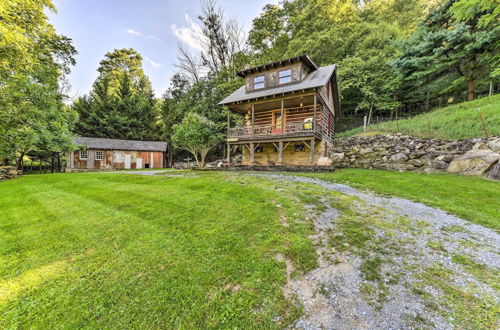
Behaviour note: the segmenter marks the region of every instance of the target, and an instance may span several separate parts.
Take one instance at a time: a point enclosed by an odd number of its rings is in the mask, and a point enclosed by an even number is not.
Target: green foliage
[[[194,113],[189,113],[184,118],[180,124],[174,127],[174,133],[172,137],[172,143],[177,147],[189,151],[194,157],[199,168],[200,167],[204,167],[206,155],[213,148],[222,140],[222,135],[218,133],[216,124],[206,118]]]
[[[489,136],[500,136],[500,101],[500,95],[494,95],[469,102],[465,102],[415,116],[413,118],[376,124],[369,126],[370,133],[402,133],[423,138],[460,139],[481,137],[485,136],[478,108],[479,108],[483,115]],[[351,136],[358,134],[363,134],[363,128],[361,127],[337,135],[338,139]]]
[[[403,43],[403,53],[395,63],[403,77],[403,90],[410,95],[417,93],[427,94],[426,98],[442,95],[463,95],[462,91],[467,90],[467,100],[475,99],[476,85],[484,79],[489,77],[499,62],[499,57],[496,55],[500,36],[500,26],[497,21],[487,28],[485,21],[490,21],[496,7],[489,5],[483,6],[478,4],[474,5],[469,1],[447,0],[444,4],[429,14],[413,35]]]
[[[74,65],[76,52],[69,38],[57,34],[49,22],[44,10],[55,10],[52,1],[7,0],[0,3],[0,137],[0,159],[10,162],[16,157],[18,166],[22,160],[23,155],[35,151],[52,152],[66,150],[72,145],[70,129],[76,118],[75,113],[63,104],[64,96],[60,87],[65,87],[63,78],[69,71],[70,66]]]
[[[157,139],[160,135],[157,126],[157,121],[159,117],[159,109],[152,90],[150,82],[142,70],[142,56],[133,49],[119,49],[105,55],[105,59],[100,62],[99,75],[94,84],[90,94],[79,98],[74,102],[73,107],[79,114],[79,120],[75,129],[75,133],[84,136],[125,139],[150,140]]]

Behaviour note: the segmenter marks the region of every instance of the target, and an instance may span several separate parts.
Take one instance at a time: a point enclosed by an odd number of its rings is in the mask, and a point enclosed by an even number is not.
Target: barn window
[[[79,159],[86,159],[88,158],[88,154],[87,150],[80,150],[79,153]]]
[[[258,76],[253,78],[253,81],[254,89],[260,89],[265,87],[265,78],[262,74],[262,76]]]
[[[255,152],[258,153],[262,153],[263,151],[263,146],[258,146],[256,147],[255,148]]]
[[[295,152],[300,152],[305,151],[305,145],[303,144],[295,144]]]
[[[290,82],[292,81],[292,71],[291,69],[287,69],[279,72],[279,84],[291,83]]]
[[[95,159],[98,160],[103,160],[103,152],[101,151],[96,151],[95,155]]]

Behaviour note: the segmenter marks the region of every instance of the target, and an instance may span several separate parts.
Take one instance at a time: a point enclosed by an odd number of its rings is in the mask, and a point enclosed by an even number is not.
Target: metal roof
[[[219,105],[224,105],[246,100],[257,99],[263,97],[273,96],[275,95],[325,86],[332,76],[336,68],[335,64],[318,68],[317,70],[311,72],[301,81],[296,83],[283,86],[279,86],[247,92],[244,85],[241,87],[219,103]]]
[[[319,69],[317,65],[307,54],[303,54],[296,57],[291,58],[268,63],[254,67],[250,68],[237,72],[237,75],[243,78],[249,74],[252,74],[257,72],[264,71],[288,64],[297,62],[301,62],[305,65],[312,71]]]
[[[148,141],[128,140],[111,139],[103,138],[79,137],[75,137],[73,141],[77,145],[85,145],[89,149],[98,149],[119,150],[142,151],[158,151],[165,152],[167,147],[167,142]]]

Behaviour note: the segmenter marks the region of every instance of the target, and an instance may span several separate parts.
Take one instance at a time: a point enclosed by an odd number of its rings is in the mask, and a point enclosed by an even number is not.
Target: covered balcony
[[[315,94],[309,94],[272,100],[265,102],[258,102],[247,104],[243,104],[238,107],[238,113],[242,115],[242,119],[237,126],[231,127],[231,123],[228,117],[228,123],[227,142],[232,142],[254,140],[265,140],[278,138],[299,137],[313,137],[331,139],[333,132],[330,128],[333,126],[333,117],[330,112],[324,105],[320,97]]]

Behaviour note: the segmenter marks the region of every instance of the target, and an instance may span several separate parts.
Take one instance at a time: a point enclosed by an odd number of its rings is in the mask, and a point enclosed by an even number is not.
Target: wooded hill
[[[0,135],[5,138],[0,141],[0,157],[7,163],[31,153],[49,153],[67,148],[71,145],[70,133],[98,137],[172,141],[175,125],[180,123],[187,113],[196,113],[213,123],[218,133],[224,133],[227,110],[216,104],[244,83],[234,75],[236,71],[272,61],[307,53],[320,65],[337,64],[343,116],[368,116],[369,122],[375,116],[390,116],[420,113],[444,104],[461,102],[498,91],[500,87],[500,57],[498,49],[500,39],[499,8],[495,0],[373,0],[369,1],[347,0],[284,0],[278,5],[267,5],[253,21],[252,28],[245,37],[238,21],[225,15],[213,0],[203,1],[198,23],[203,34],[199,42],[204,50],[194,54],[179,48],[178,70],[161,99],[155,99],[149,80],[142,70],[142,56],[133,49],[110,50],[101,62],[92,91],[74,102],[69,108],[63,104],[65,76],[73,63],[76,52],[70,39],[57,34],[43,11],[56,9],[51,1],[6,0],[0,6],[0,34],[9,37],[0,39],[0,53],[5,54],[0,61]],[[33,20],[16,20],[26,14]],[[215,148],[214,155],[222,154],[222,148]]]

